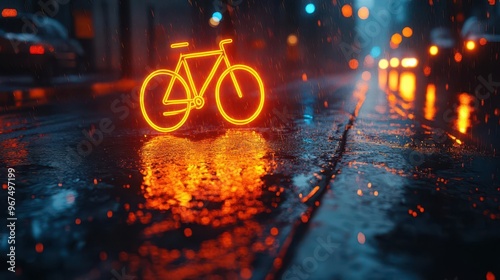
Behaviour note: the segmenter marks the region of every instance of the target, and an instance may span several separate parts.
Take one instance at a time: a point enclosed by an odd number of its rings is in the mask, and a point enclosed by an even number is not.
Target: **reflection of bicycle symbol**
[[[220,49],[216,50],[180,55],[175,71],[164,69],[157,70],[150,74],[145,80],[142,85],[140,93],[140,105],[143,116],[150,126],[156,130],[162,132],[171,132],[181,127],[186,121],[192,108],[201,109],[204,105],[205,101],[203,96],[223,60],[227,68],[218,78],[215,89],[215,98],[218,109],[222,116],[229,122],[236,125],[244,125],[249,123],[257,118],[264,106],[264,85],[258,73],[252,68],[246,65],[231,65],[223,45],[233,42],[231,39],[221,40],[219,44]],[[235,74],[236,72],[249,74],[258,84],[259,98],[257,109],[250,117],[231,116],[227,112],[228,107],[224,108],[221,101],[221,87],[228,74],[231,78],[232,86],[230,90],[234,90],[239,99],[243,99],[243,94]],[[164,124],[159,125],[157,120],[151,116],[151,112],[148,114],[145,98],[148,86],[153,78],[169,78],[169,83],[162,100],[165,110],[161,113],[164,118],[172,118],[171,124],[166,125]],[[201,58],[211,56],[218,56],[214,64],[210,73],[204,82],[199,92],[196,87],[189,67],[187,63],[187,59],[192,58]],[[186,93],[180,98],[171,98],[171,92],[180,92],[173,89],[177,81],[176,89]],[[171,44],[172,48],[188,47],[188,42]],[[188,82],[179,74],[182,67]],[[224,91],[229,88],[223,87]],[[226,91],[224,96],[228,96]]]

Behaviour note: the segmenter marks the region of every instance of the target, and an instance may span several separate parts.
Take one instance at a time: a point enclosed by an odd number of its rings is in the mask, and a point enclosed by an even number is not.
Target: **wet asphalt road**
[[[266,277],[288,279],[482,279],[489,273],[499,276],[500,191],[497,137],[499,117],[496,89],[488,99],[476,102],[474,95],[440,82],[431,84],[417,73],[374,71],[315,77],[298,76],[290,82],[268,86],[265,110],[252,126],[236,128],[225,123],[209,99],[204,109],[195,112],[180,131],[170,134],[157,133],[148,128],[129,92],[83,96],[78,92],[56,93],[34,92],[38,103],[3,109],[1,117],[2,129],[0,136],[2,170],[11,167],[16,169],[17,260],[18,279],[128,279],[206,279],[262,279]],[[1,251],[6,251],[6,233],[2,232]],[[2,270],[1,278],[11,276]]]

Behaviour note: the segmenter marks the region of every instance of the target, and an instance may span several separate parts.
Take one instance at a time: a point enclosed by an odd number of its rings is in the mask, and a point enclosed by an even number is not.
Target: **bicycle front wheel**
[[[229,122],[236,125],[245,125],[255,120],[263,109],[265,96],[263,83],[257,72],[251,67],[244,65],[233,65],[223,72],[217,82],[215,94],[217,106],[221,115]]]
[[[154,129],[160,132],[171,132],[176,130],[182,126],[188,118],[191,107],[191,95],[189,87],[185,80],[179,74],[169,70],[157,70],[148,75],[142,85],[140,92],[140,106],[142,114],[147,123]]]

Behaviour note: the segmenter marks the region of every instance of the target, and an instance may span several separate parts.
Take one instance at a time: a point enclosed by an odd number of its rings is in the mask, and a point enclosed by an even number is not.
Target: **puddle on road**
[[[474,111],[474,109],[471,105],[472,100],[473,102],[473,97],[470,95],[466,93],[462,93],[458,96],[459,104],[457,108],[457,118],[455,126],[458,131],[463,134],[466,134],[467,132],[470,128],[472,124],[471,119],[471,115]]]
[[[246,131],[229,131],[222,136],[196,141],[167,135],[155,137],[147,141],[140,151],[140,156],[143,178],[141,192],[146,202],[135,211],[130,212],[127,219],[128,225],[143,224],[147,227],[142,230],[143,242],[137,252],[123,252],[131,273],[144,279],[163,278],[190,279],[199,278],[217,271],[230,278],[248,278],[252,273],[253,264],[257,253],[271,250],[278,245],[275,241],[276,232],[268,233],[262,222],[263,214],[269,215],[281,202],[280,194],[285,190],[276,186],[266,186],[263,178],[270,170],[272,164],[266,156],[270,151],[266,140],[258,133]]]

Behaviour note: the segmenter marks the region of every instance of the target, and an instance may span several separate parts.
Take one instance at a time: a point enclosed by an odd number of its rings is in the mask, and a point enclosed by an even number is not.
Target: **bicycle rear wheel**
[[[236,125],[245,125],[255,120],[263,109],[265,96],[263,83],[257,72],[251,67],[244,65],[233,65],[223,72],[217,82],[215,96],[218,109],[222,116],[229,122]],[[221,96],[221,89],[224,81],[229,82],[229,86],[225,87],[224,86],[225,106],[222,105]],[[242,106],[243,108],[249,110],[254,110],[250,116],[240,114]],[[232,78],[231,75],[240,76],[240,82],[235,83],[226,77]],[[248,93],[248,89],[257,91],[257,94],[252,95]],[[247,79],[243,82],[241,82],[242,75],[245,75]],[[246,89],[242,90],[239,85],[244,83]],[[252,102],[252,96],[258,98],[257,102]],[[257,83],[252,86],[251,83]],[[240,92],[246,90],[246,93]],[[229,107],[233,104],[232,108]]]
[[[140,106],[142,114],[147,123],[154,129],[160,132],[171,132],[176,130],[182,126],[188,118],[191,107],[191,95],[189,87],[185,80],[179,74],[169,70],[162,69],[155,71],[148,75],[142,85],[140,92]],[[172,83],[172,86],[169,92],[169,84]],[[168,92],[168,98],[165,98]]]

